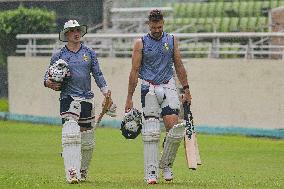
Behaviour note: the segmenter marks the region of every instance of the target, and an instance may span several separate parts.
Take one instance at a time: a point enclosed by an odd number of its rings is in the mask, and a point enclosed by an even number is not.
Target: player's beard
[[[163,32],[155,32],[151,34],[153,35],[152,36],[156,39],[160,39],[162,36]]]

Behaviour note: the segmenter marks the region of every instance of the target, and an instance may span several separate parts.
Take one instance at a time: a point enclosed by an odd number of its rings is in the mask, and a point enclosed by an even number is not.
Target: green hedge
[[[16,36],[17,34],[40,33],[49,33],[55,31],[56,21],[56,16],[54,12],[43,9],[35,8],[28,9],[21,6],[19,8],[12,10],[4,11],[0,13],[0,54],[6,58],[7,56],[12,55],[15,51],[17,43]]]

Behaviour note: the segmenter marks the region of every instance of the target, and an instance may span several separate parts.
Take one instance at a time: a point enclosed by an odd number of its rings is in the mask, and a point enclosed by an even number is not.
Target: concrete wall
[[[284,69],[283,61],[271,60],[214,59],[193,59],[184,61],[185,66],[187,70],[193,99],[192,106],[195,123],[198,125],[228,127],[271,128],[284,128],[284,78],[282,72]],[[8,62],[9,99],[10,113],[51,117],[58,117],[59,111],[59,102],[58,104],[59,93],[43,87],[43,75],[49,63],[49,57],[9,57]],[[113,92],[113,98],[118,106],[118,116],[116,119],[120,120],[122,116],[128,87],[128,79],[131,63],[131,59],[120,59],[102,58],[99,59],[102,70],[110,87]],[[102,95],[95,86],[94,88],[96,99],[97,114],[101,109],[100,104],[102,100]],[[134,98],[134,107],[141,108],[139,96],[141,88],[137,87]]]
[[[255,128],[284,128],[284,78],[282,72],[284,65],[282,61],[262,60],[234,60],[230,59],[226,60],[193,60],[186,63],[186,67],[189,75],[190,83],[193,99],[193,107],[196,123],[203,125],[252,127]]]
[[[34,57],[30,58],[22,57],[8,57],[8,70],[9,74],[8,78],[9,86],[9,109],[10,113],[19,114],[32,115],[37,116],[58,117],[59,113],[59,92],[51,90],[43,86],[43,76],[49,64],[49,57]],[[124,106],[127,93],[128,83],[128,75],[130,71],[130,65],[131,63],[129,59],[111,59],[100,59],[100,65],[108,84],[112,91],[112,95],[114,100],[118,106],[118,115],[117,119],[122,119]],[[101,110],[101,104],[103,100],[103,96],[93,80],[92,83],[93,89],[95,93],[95,105],[97,108],[96,113],[98,114]],[[134,99],[139,99],[140,91],[138,87]],[[138,100],[136,104],[136,108],[142,108]]]

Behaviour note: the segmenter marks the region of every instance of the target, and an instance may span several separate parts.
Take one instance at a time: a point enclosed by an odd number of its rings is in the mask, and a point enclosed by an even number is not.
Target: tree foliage
[[[55,21],[56,17],[55,12],[44,9],[36,8],[27,8],[20,6],[18,9],[4,11],[0,13],[0,53],[5,57],[9,56],[14,54],[16,47],[17,43],[16,34],[42,33],[49,33],[54,31],[56,25]]]

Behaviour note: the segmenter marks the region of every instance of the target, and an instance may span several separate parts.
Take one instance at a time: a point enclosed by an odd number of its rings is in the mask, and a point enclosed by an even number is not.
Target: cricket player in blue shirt
[[[178,117],[180,106],[179,98],[174,78],[173,77],[174,73],[173,66],[175,68],[178,78],[183,87],[185,93],[182,98],[183,102],[190,102],[191,98],[186,71],[182,63],[177,41],[175,37],[163,31],[164,21],[162,12],[159,10],[152,10],[148,17],[148,24],[150,32],[139,39],[135,40],[132,56],[132,66],[129,77],[128,94],[125,106],[125,113],[133,108],[133,103],[132,99],[139,77],[141,80],[141,101],[143,109],[144,120],[142,128],[142,137],[144,145],[144,179],[149,184],[156,184],[159,177],[159,168],[163,171],[164,180],[169,181],[173,180],[172,166],[180,143],[184,136],[185,123],[178,124]],[[160,123],[159,119],[161,116],[167,131],[162,155],[159,160]]]
[[[91,90],[91,74],[95,80],[96,84],[100,89],[102,93],[105,97],[110,97],[111,94],[99,65],[95,51],[81,43],[81,39],[87,32],[87,26],[81,25],[75,20],[70,20],[65,23],[64,28],[59,34],[59,39],[67,44],[52,55],[49,68],[45,73],[44,82],[45,87],[51,88],[56,91],[60,91],[60,112],[63,124],[62,133],[62,142],[64,163],[67,182],[70,183],[77,183],[86,179],[90,162],[92,158],[92,153],[95,145],[94,134],[94,123],[95,119],[93,102],[94,94]]]

